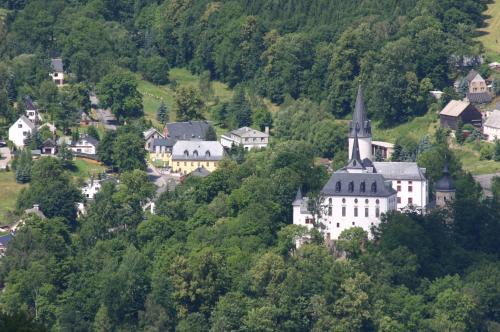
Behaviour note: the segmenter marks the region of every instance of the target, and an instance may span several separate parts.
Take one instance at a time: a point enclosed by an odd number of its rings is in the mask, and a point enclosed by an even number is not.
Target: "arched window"
[[[187,156],[185,157],[189,156],[189,154],[188,150],[185,150],[184,152],[184,156]]]
[[[206,158],[207,157],[210,157],[211,155],[210,151],[207,150],[205,153]]]
[[[371,191],[372,193],[376,193],[377,191],[377,183],[375,182],[373,182],[371,186]]]
[[[339,181],[336,182],[335,190],[336,192],[340,192],[341,190],[341,182]]]
[[[369,204],[369,200],[367,199],[365,199],[365,204]]]
[[[378,206],[380,202],[379,199],[376,199],[376,203]]]
[[[332,198],[329,198],[328,203],[329,201],[329,205],[332,205]]]
[[[194,158],[195,157],[198,157],[198,152],[196,149],[193,153]]]
[[[357,197],[354,201],[355,204],[358,204],[358,200]]]
[[[360,192],[364,193],[366,190],[366,185],[364,181],[362,183],[361,181],[360,188]]]
[[[346,199],[344,197],[342,200],[343,205],[344,204],[346,203]]]
[[[354,190],[354,183],[352,180],[350,183],[349,181],[348,190],[351,194]]]

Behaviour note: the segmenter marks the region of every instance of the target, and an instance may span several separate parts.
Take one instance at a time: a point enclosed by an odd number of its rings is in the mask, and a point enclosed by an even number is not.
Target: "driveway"
[[[172,190],[178,185],[180,181],[179,177],[174,175],[161,173],[157,168],[150,164],[148,164],[147,171],[148,176],[151,182],[153,182],[157,188],[157,196],[164,192],[168,190]]]
[[[106,109],[103,109],[98,107],[99,103],[98,97],[92,94],[90,97],[91,103],[92,105],[96,107],[95,109],[99,122],[103,125],[106,130],[113,130],[113,131],[117,130],[117,126],[113,123],[116,123],[116,119],[110,110]]]
[[[6,168],[12,157],[10,151],[8,147],[1,147],[0,150],[0,169],[6,169]]]

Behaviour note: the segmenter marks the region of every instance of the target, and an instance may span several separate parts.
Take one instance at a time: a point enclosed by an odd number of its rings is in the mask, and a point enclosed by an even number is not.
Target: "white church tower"
[[[359,86],[356,100],[355,109],[352,120],[350,121],[349,134],[349,156],[352,156],[353,149],[356,133],[358,138],[359,150],[360,158],[362,161],[367,158],[371,160],[372,158],[372,145],[371,122],[367,117],[366,114],[363,92],[361,86]]]

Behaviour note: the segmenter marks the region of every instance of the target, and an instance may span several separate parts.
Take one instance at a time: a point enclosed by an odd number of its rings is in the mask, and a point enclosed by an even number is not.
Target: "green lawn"
[[[13,172],[0,172],[0,225],[8,224],[12,222],[16,219],[13,214],[14,209],[18,194],[25,185],[18,184],[15,180]]]
[[[461,162],[464,169],[470,172],[474,175],[488,174],[500,172],[500,163],[492,160],[479,160],[480,154],[479,149],[475,143],[467,143],[461,146],[454,146],[453,149],[456,155]],[[488,143],[481,143],[484,144],[490,144]]]
[[[137,75],[138,81],[138,89],[143,95],[143,103],[145,115],[146,118],[152,120],[155,125],[157,124],[156,115],[158,109],[162,101],[165,103],[169,111],[170,121],[175,121],[174,102],[174,91],[167,85],[159,86],[142,79],[140,75]],[[199,76],[191,74],[187,69],[179,68],[170,69],[169,75],[170,79],[177,81],[177,87],[188,86],[198,87]],[[232,91],[223,83],[216,81],[212,81],[214,96],[218,98],[221,102],[230,100],[232,96]],[[213,101],[205,101],[208,106],[213,106]]]
[[[437,114],[431,111],[429,111],[425,116],[415,118],[408,122],[392,128],[380,128],[376,122],[374,125],[373,132],[374,140],[386,141],[393,143],[399,138],[404,136],[408,136],[418,141],[423,135],[428,134],[432,136],[435,132],[439,125]]]
[[[75,171],[71,172],[74,177],[84,178],[88,178],[92,175],[96,175],[105,172],[106,167],[101,165],[100,163],[95,161],[83,158],[75,158],[74,163],[76,167]]]
[[[482,34],[478,39],[484,45],[488,58],[496,61],[500,61],[500,0],[496,0],[488,5],[488,9],[484,14],[491,17],[486,20],[486,27],[480,30]]]

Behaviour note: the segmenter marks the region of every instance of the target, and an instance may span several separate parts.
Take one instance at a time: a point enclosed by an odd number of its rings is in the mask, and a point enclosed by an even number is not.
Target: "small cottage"
[[[485,122],[483,128],[483,133],[487,141],[494,141],[498,139],[500,139],[500,110],[494,110],[488,117]]]

